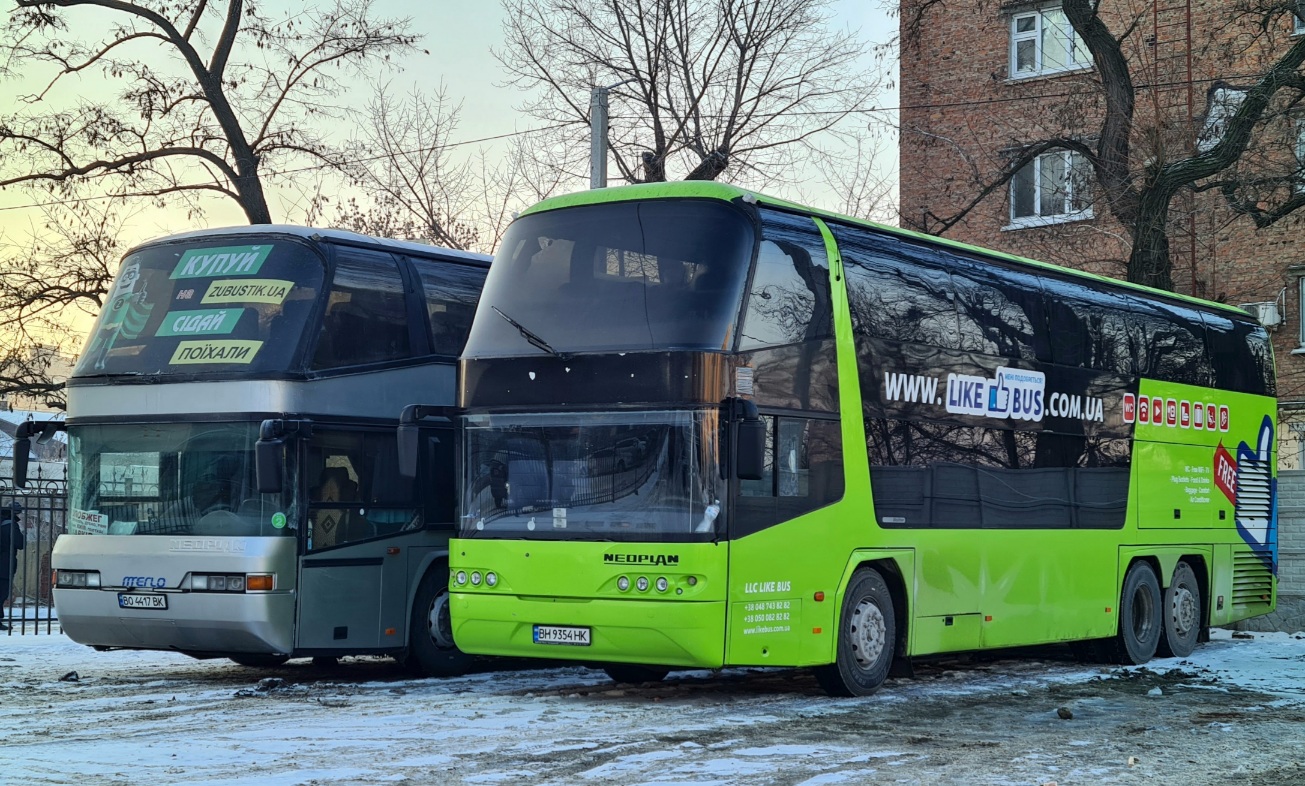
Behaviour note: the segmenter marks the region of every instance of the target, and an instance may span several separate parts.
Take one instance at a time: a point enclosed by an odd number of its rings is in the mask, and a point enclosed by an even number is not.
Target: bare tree
[[[612,86],[610,148],[620,179],[628,183],[662,181],[673,178],[714,180],[728,171],[736,179],[772,179],[785,175],[796,156],[818,153],[813,141],[833,130],[874,92],[872,83],[856,64],[866,48],[854,33],[835,30],[830,23],[829,0],[504,0],[506,43],[495,54],[510,75],[510,82],[536,96],[524,110],[550,125],[560,126],[569,153],[552,161],[555,168],[574,176],[584,171],[591,88]]]
[[[403,98],[395,98],[388,85],[378,85],[360,118],[360,132],[350,141],[342,168],[349,181],[369,196],[362,202],[353,197],[341,205],[337,223],[356,231],[425,242],[465,250],[476,243],[478,232],[464,216],[470,210],[468,202],[474,183],[470,161],[454,159],[451,143],[459,122],[461,104],[452,103],[443,84],[428,93],[415,89]]]
[[[63,376],[67,371],[66,365],[77,353],[86,327],[102,307],[123,253],[119,239],[124,218],[122,206],[109,199],[45,207],[44,220],[25,237],[0,246],[0,392],[30,397],[56,408],[63,408]]]
[[[21,184],[63,194],[91,181],[103,192],[158,196],[216,194],[235,200],[252,224],[272,221],[263,180],[293,162],[338,163],[315,125],[329,109],[328,100],[341,90],[338,77],[411,50],[415,41],[406,20],[378,19],[369,0],[343,0],[272,14],[258,0],[17,0],[0,39],[0,61],[9,71],[43,83],[36,93],[22,96],[13,111],[0,115],[0,187]],[[86,90],[86,82],[102,81],[103,90]]]
[[[1084,162],[1096,190],[1092,202],[1105,206],[1128,232],[1126,274],[1130,281],[1172,290],[1170,215],[1175,198],[1217,189],[1235,212],[1248,216],[1264,228],[1305,205],[1305,175],[1284,131],[1305,98],[1305,39],[1288,37],[1298,0],[1243,0],[1230,8],[1203,54],[1240,74],[1240,85],[1216,85],[1209,91],[1203,116],[1188,124],[1176,113],[1165,111],[1160,92],[1173,86],[1159,83],[1154,56],[1148,53],[1156,42],[1144,35],[1150,7],[1135,12],[1090,0],[1062,0],[1063,11],[1091,57],[1093,74],[1072,84],[1059,109],[1026,120],[1025,128],[1041,127],[1045,136],[1011,141],[1001,166],[991,170],[971,159],[974,194],[958,211],[947,216],[927,215],[923,229],[942,234],[961,222],[977,206],[1023,173],[1038,157],[1056,150],[1072,152]],[[904,12],[903,35],[917,37],[928,14],[942,12],[939,3],[915,2]]]

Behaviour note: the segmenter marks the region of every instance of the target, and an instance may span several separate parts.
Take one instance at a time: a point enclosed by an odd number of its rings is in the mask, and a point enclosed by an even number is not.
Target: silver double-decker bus
[[[68,384],[69,526],[54,548],[55,602],[61,625],[70,639],[97,648],[170,650],[201,658],[224,657],[249,666],[273,666],[295,657],[331,659],[348,654],[392,655],[419,674],[442,675],[464,670],[467,660],[453,644],[448,619],[447,545],[455,517],[453,422],[438,406],[454,404],[456,367],[488,267],[489,257],[335,231],[284,226],[258,226],[180,234],[131,249]],[[421,413],[423,483],[397,473],[396,428],[403,405],[416,399],[438,405]],[[35,423],[19,436],[40,439],[63,425]]]

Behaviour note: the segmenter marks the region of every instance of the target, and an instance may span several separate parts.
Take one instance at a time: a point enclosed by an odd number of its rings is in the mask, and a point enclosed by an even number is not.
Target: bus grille
[[[1236,515],[1240,520],[1254,522],[1268,522],[1272,514],[1272,476],[1270,464],[1266,462],[1250,460],[1244,460],[1239,463],[1236,484]]]
[[[1272,601],[1273,578],[1270,566],[1272,562],[1272,553],[1267,550],[1252,550],[1234,553],[1232,602],[1234,606],[1251,606],[1268,604]]]

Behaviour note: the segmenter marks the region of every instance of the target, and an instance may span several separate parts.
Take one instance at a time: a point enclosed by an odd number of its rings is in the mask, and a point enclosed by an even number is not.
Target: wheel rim
[[[449,649],[455,646],[451,631],[451,622],[449,604],[449,594],[446,590],[435,596],[428,611],[427,620],[427,626],[431,641],[440,649]]]
[[[869,669],[879,660],[885,647],[887,627],[885,617],[877,605],[867,599],[861,601],[852,612],[849,639],[856,662],[862,669]]]
[[[1132,629],[1136,641],[1147,641],[1155,624],[1155,610],[1151,596],[1140,588],[1134,594],[1132,604]]]
[[[1198,611],[1196,597],[1189,587],[1182,585],[1174,587],[1170,612],[1173,632],[1180,638],[1185,638],[1191,630],[1197,626]]]

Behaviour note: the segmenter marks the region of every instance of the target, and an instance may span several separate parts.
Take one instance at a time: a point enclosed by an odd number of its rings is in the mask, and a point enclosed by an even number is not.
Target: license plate
[[[591,629],[586,627],[551,626],[541,625],[535,625],[533,629],[533,642],[538,644],[582,646],[591,646]]]
[[[118,600],[120,608],[141,609],[161,609],[166,610],[168,606],[167,596],[163,594],[146,594],[118,593]]]

